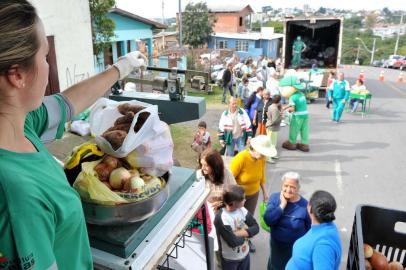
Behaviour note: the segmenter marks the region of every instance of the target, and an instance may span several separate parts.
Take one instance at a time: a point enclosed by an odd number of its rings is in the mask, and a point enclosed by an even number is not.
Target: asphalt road
[[[406,148],[402,140],[406,138],[406,83],[401,84],[395,83],[400,71],[368,67],[363,67],[366,78],[366,87],[372,92],[371,112],[363,118],[359,114],[355,115],[344,112],[341,124],[336,124],[330,121],[330,111],[326,109],[323,98],[308,106],[310,114],[310,145],[311,151],[307,153],[292,151],[279,151],[280,159],[276,164],[268,165],[268,188],[270,193],[280,191],[280,178],[287,171],[297,171],[302,175],[301,194],[307,199],[315,191],[321,189],[331,192],[336,198],[338,205],[336,224],[340,230],[343,249],[342,263],[341,268],[345,269],[348,248],[356,206],[360,204],[369,204],[379,206],[406,210],[406,189],[404,180],[406,173],[406,161],[401,152]],[[251,256],[251,269],[266,269],[269,252],[269,234],[261,230],[260,234],[253,239],[257,247],[257,252]],[[72,135],[49,146],[51,152],[62,160],[71,152],[72,146],[78,145],[87,139]],[[206,113],[202,119],[207,121],[209,126],[217,126],[219,116],[223,108],[214,108]],[[352,86],[359,74],[362,68],[353,66],[346,66],[341,69]],[[285,127],[280,130],[278,141],[279,146],[287,137],[289,127]],[[378,81],[380,70],[384,70],[385,81]],[[196,126],[196,121],[189,121],[186,125]]]
[[[377,79],[382,68],[365,67],[364,71],[366,79],[365,85],[372,94],[371,107],[371,112],[363,118],[358,114],[343,113],[342,122],[338,124],[330,121],[330,111],[325,107],[324,100],[320,99],[308,106],[310,114],[310,153],[291,151],[280,151],[280,160],[275,165],[268,165],[268,187],[271,193],[280,191],[280,177],[287,171],[298,171],[303,178],[301,185],[301,194],[308,199],[313,192],[320,189],[329,191],[335,196],[338,206],[336,214],[336,223],[340,231],[343,249],[343,254],[341,268],[345,270],[349,243],[356,206],[360,204],[368,204],[383,207],[399,209],[406,211],[406,189],[404,179],[406,172],[406,160],[403,155],[405,147],[403,141],[406,137],[406,84],[395,83],[400,71],[385,69],[384,73],[386,79],[382,82]],[[269,235],[261,230],[260,235],[256,236],[254,241],[258,251],[252,255],[252,269],[266,269],[266,265],[269,254]],[[341,68],[352,86],[360,72],[361,68],[353,66]],[[278,138],[279,146],[287,137],[289,127],[283,127]]]

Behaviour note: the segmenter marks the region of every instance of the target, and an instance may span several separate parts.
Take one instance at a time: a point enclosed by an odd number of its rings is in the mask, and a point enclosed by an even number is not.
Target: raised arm
[[[63,92],[63,95],[68,98],[73,106],[75,115],[76,114],[81,112],[90,106],[99,98],[104,95],[109,88],[119,79],[123,79],[135,69],[145,66],[146,61],[146,57],[137,51],[129,53],[122,57],[120,57],[114,66],[90,78],[70,87]]]

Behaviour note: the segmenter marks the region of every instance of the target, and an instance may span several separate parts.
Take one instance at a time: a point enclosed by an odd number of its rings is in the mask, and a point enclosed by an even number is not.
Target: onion
[[[373,253],[373,249],[370,245],[366,244],[364,244],[364,254],[366,259],[368,259],[372,257]]]
[[[130,172],[124,168],[122,167],[115,169],[111,172],[109,180],[109,182],[113,189],[117,190],[121,190],[125,181],[129,179],[131,176]]]
[[[394,261],[393,261],[389,263],[389,270],[404,270],[403,265],[401,263]]]
[[[388,262],[386,257],[381,253],[377,251],[374,251],[372,257],[370,258],[370,262],[372,266],[373,269],[378,270],[389,270]]]
[[[145,183],[143,179],[139,177],[133,177],[130,179],[131,185],[131,192],[136,193],[140,193],[144,190],[145,186]]]

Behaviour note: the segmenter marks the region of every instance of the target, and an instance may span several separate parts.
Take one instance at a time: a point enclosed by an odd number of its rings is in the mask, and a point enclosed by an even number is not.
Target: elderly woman
[[[238,184],[244,187],[246,199],[244,206],[252,215],[254,215],[259,195],[260,188],[262,191],[264,201],[268,201],[268,194],[266,190],[266,175],[265,171],[266,163],[266,157],[277,155],[275,149],[271,144],[270,139],[265,135],[259,135],[251,140],[249,148],[237,154],[231,162],[230,169]],[[249,242],[250,246],[250,251],[254,253],[255,248],[251,242]]]
[[[292,256],[287,265],[285,270],[291,270],[295,269],[308,270],[314,269],[315,270],[321,269],[326,270],[335,270],[339,269],[341,258],[341,246],[340,237],[336,225],[332,222],[335,218],[336,202],[333,196],[329,193],[325,191],[315,191],[311,197],[307,208],[312,222],[312,227],[306,234],[295,242],[293,249]]]
[[[211,149],[207,149],[201,153],[199,161],[202,175],[205,177],[207,183],[210,187],[210,192],[209,196],[207,200],[215,209],[221,204],[224,187],[225,188],[230,185],[235,185],[237,184],[234,177],[228,169],[224,165],[223,159],[218,151]]]
[[[292,250],[294,242],[305,234],[310,229],[311,221],[309,214],[307,212],[308,201],[299,194],[300,184],[299,185],[300,175],[295,172],[286,172],[282,178],[282,187],[280,192],[273,193],[270,197],[264,217],[265,222],[270,226],[272,232],[270,239],[270,257],[268,261],[268,270],[274,270],[285,269],[285,267],[292,254]]]

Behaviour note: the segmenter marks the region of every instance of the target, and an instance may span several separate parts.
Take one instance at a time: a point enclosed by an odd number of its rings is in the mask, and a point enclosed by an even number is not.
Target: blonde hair
[[[34,58],[40,47],[40,43],[37,36],[37,30],[36,25],[39,19],[35,8],[27,0],[1,0],[0,5],[0,75],[6,74],[13,65],[17,65],[22,68],[26,69],[30,69],[34,67]]]

